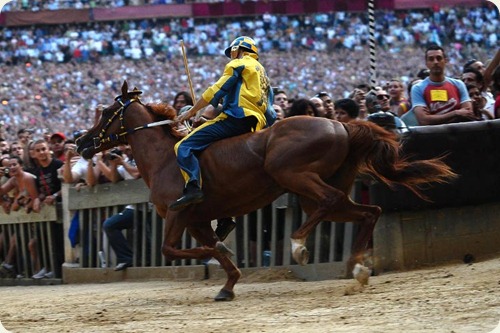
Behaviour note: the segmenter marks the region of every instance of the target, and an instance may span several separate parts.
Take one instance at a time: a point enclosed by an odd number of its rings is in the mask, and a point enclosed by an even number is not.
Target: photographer
[[[123,152],[127,150],[127,145],[120,145],[120,146],[111,150],[96,155],[97,157],[94,175],[95,177],[94,181],[87,179],[90,186],[96,185],[99,176],[101,175],[105,177],[107,181],[116,182],[125,179],[137,179],[140,175],[133,159]]]
[[[104,221],[103,228],[109,240],[110,245],[115,253],[117,258],[117,264],[114,271],[121,271],[133,265],[133,253],[132,248],[121,230],[134,228],[134,211],[135,207],[132,205],[127,205],[121,212],[110,217]],[[122,144],[119,148],[116,148],[105,154],[102,161],[98,160],[98,164],[102,169],[103,174],[107,177],[114,183],[123,180],[138,179],[140,175],[132,156],[130,148]],[[143,229],[138,226],[142,223],[142,212],[137,214],[138,222],[137,231],[139,232]],[[105,160],[109,165],[109,168],[104,162]],[[149,240],[150,235],[146,236]],[[148,225],[151,222],[147,221]]]
[[[76,146],[74,142],[77,138],[87,131],[78,131],[73,133],[73,140],[66,140],[64,147],[65,161],[66,161],[63,167],[62,174],[63,179],[64,183],[74,184],[80,186],[87,183],[86,178],[90,170],[94,171],[93,170],[94,164],[92,159],[88,160],[85,159],[78,154],[76,150]]]

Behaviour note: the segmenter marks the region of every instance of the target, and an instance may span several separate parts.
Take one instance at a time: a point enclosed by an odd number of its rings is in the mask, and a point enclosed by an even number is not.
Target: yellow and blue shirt
[[[223,113],[236,118],[243,118],[249,116],[254,116],[258,120],[256,130],[260,130],[266,126],[266,119],[265,114],[268,107],[272,105],[270,81],[263,66],[258,62],[256,54],[245,52],[242,58],[234,59],[227,64],[221,77],[217,82],[206,90],[202,95],[203,99],[215,107],[219,104],[222,98]]]

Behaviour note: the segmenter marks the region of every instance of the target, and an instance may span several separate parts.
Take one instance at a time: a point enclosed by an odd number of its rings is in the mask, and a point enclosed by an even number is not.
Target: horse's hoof
[[[232,301],[235,297],[235,295],[233,291],[230,291],[225,289],[221,289],[217,296],[213,299],[216,301]]]
[[[367,267],[357,263],[354,268],[352,272],[354,279],[355,279],[363,286],[367,285],[372,271]]]
[[[218,241],[220,242],[217,242],[215,248],[222,254],[228,257],[230,257],[234,255],[234,252],[230,249],[222,242]]]
[[[303,266],[308,264],[309,260],[309,252],[305,246],[299,246],[293,253],[293,257],[294,259],[298,264]]]

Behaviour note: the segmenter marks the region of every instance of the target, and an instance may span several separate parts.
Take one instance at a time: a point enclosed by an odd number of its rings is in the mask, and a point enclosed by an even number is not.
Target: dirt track
[[[158,281],[135,283],[118,283],[94,285],[72,285],[17,287],[5,287],[0,289],[0,320],[7,329],[14,333],[57,332],[223,332],[227,333],[238,332],[412,332],[489,332],[496,327],[500,319],[500,258],[467,265],[461,263],[429,269],[398,273],[390,273],[370,278],[369,285],[362,290],[355,280],[336,280],[316,282],[295,281],[284,272],[260,272],[243,278],[235,288],[236,298],[233,302],[221,303],[211,301],[222,285],[222,281],[192,281],[186,282]]]

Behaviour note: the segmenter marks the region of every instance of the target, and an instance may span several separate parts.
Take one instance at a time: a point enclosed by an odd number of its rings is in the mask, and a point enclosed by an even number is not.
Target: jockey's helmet
[[[231,58],[231,53],[232,51],[236,51],[240,48],[242,48],[246,51],[254,53],[258,55],[258,49],[256,43],[252,38],[245,36],[240,36],[233,40],[229,47],[225,49],[225,55],[229,58]]]

